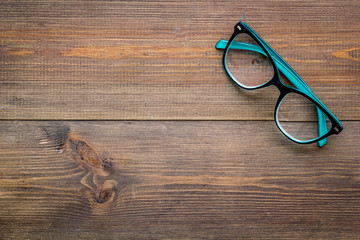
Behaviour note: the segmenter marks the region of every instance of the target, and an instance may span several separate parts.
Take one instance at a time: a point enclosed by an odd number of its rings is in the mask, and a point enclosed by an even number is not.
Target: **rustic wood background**
[[[188,0],[148,1],[72,0],[68,1],[42,0],[1,0],[0,8],[0,239],[310,239],[360,239],[360,66],[360,2],[356,0],[332,1],[247,0],[241,1]],[[246,21],[290,63],[323,101],[343,123],[345,129],[340,135],[329,137],[326,147],[318,148],[316,144],[303,146],[290,142],[277,129],[273,120],[273,111],[278,92],[272,88],[250,92],[239,89],[230,82],[222,68],[222,52],[213,47],[218,40],[230,38],[235,23],[247,11]]]

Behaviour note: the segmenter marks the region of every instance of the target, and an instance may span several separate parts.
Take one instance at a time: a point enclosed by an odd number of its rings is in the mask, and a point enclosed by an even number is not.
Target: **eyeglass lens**
[[[226,63],[228,70],[233,77],[242,85],[249,88],[257,87],[266,83],[272,78],[274,74],[274,70],[272,65],[268,57],[255,51],[241,49],[240,44],[247,43],[252,44],[253,47],[262,49],[249,35],[245,33],[241,33],[231,42],[226,58]]]
[[[283,131],[285,131],[284,133],[299,141],[309,141],[315,139],[319,137],[319,127],[318,110],[315,104],[307,98],[300,94],[293,92],[291,92],[284,97],[278,107],[277,112],[277,120]],[[323,131],[321,135],[324,135],[330,131],[331,127],[331,123],[327,117],[325,117],[326,121],[326,131]]]

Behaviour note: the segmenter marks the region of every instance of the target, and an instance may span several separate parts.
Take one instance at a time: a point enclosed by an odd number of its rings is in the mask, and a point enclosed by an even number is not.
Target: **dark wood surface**
[[[261,239],[360,239],[360,104],[360,23],[360,1],[354,1],[204,1],[54,1],[50,0],[22,1],[7,0],[0,4],[0,239]],[[325,147],[319,149],[316,144],[300,145],[290,142],[278,131],[273,120],[273,111],[278,92],[272,88],[249,92],[236,88],[225,75],[221,62],[222,52],[214,47],[217,40],[230,38],[235,23],[247,11],[246,21],[304,78],[316,94],[343,123],[345,129],[340,135],[330,137]]]

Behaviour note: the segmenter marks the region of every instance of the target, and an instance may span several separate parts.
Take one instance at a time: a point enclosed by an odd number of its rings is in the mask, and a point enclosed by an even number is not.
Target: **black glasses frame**
[[[232,35],[227,43],[223,56],[223,62],[225,70],[227,74],[234,83],[240,87],[249,90],[254,90],[270,86],[275,86],[280,92],[275,108],[274,115],[275,122],[280,131],[288,138],[296,143],[305,144],[317,142],[326,138],[331,135],[340,133],[343,129],[341,123],[321,102],[315,95],[311,96],[302,92],[295,88],[285,85],[281,79],[278,68],[275,64],[274,60],[269,52],[267,48],[271,49],[273,54],[274,54],[285,62],[277,53],[246,24],[245,24],[240,21],[234,27],[234,31]],[[309,100],[318,108],[323,112],[330,121],[332,126],[330,130],[325,134],[314,139],[306,141],[299,140],[294,138],[283,129],[280,124],[277,116],[279,107],[281,102],[288,93],[296,93],[301,95]],[[267,82],[259,86],[253,87],[247,87],[238,82],[232,75],[229,70],[227,66],[226,59],[231,45],[236,38],[240,33],[245,33],[249,35],[262,49],[266,54],[272,65],[274,70],[274,74],[272,78]],[[295,72],[290,66],[291,70]]]

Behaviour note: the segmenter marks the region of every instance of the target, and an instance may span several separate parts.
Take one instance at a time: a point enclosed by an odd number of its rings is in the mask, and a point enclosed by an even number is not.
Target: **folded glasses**
[[[224,49],[223,62],[226,73],[235,84],[247,90],[253,90],[274,85],[280,92],[276,105],[274,115],[275,121],[277,126],[283,134],[291,140],[297,143],[304,144],[317,142],[320,147],[324,146],[327,142],[326,138],[331,135],[340,133],[343,128],[341,123],[335,116],[315,95],[310,88],[288,63],[265,42],[249,25],[241,21],[234,26],[234,32],[229,41],[221,40],[216,44],[216,49]],[[285,83],[281,78],[280,73],[288,79],[291,84]]]

